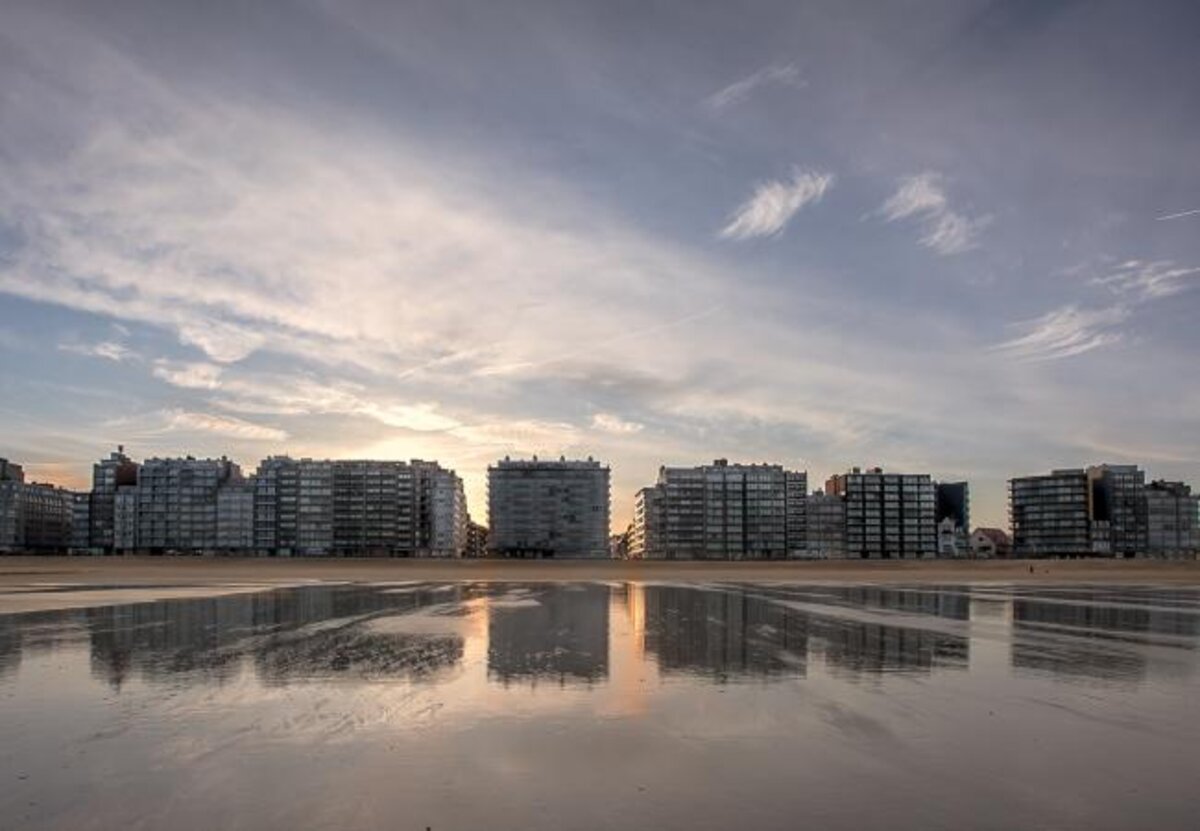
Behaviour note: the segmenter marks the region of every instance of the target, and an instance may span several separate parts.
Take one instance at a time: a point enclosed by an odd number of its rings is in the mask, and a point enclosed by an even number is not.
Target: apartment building
[[[142,463],[135,489],[136,497],[133,501],[122,495],[121,504],[134,512],[135,544],[137,551],[147,553],[202,553],[215,551],[218,547],[218,493],[223,486],[242,483],[241,467],[226,458],[206,459],[184,458],[150,458]]]
[[[536,456],[529,460],[515,460],[507,458],[488,468],[490,543],[492,553],[505,557],[607,558],[609,554],[610,498],[610,469],[589,457],[586,461],[561,459],[557,461],[539,460]]]
[[[1102,464],[1087,468],[1091,503],[1090,508],[1092,521],[1107,523],[1108,533],[1108,550],[1114,557],[1130,557],[1145,553],[1147,546],[1147,530],[1145,473],[1135,465],[1120,465]]]
[[[75,496],[71,492],[48,484],[26,482],[22,466],[0,458],[0,552],[17,553],[61,553],[68,550],[71,537],[71,507]]]
[[[1015,557],[1083,556],[1105,553],[1106,535],[1104,526],[1094,526],[1088,473],[1083,469],[1057,469],[1048,474],[1015,478],[1009,482],[1009,499],[1013,552]]]
[[[1170,559],[1193,559],[1200,555],[1200,496],[1193,495],[1190,487],[1182,482],[1170,482],[1158,480],[1147,485],[1144,492],[1146,507],[1146,555],[1152,557]]]
[[[847,557],[846,542],[846,502],[841,496],[817,490],[806,499],[806,538],[805,557],[815,559],[843,559]]]
[[[662,467],[656,485],[640,490],[635,499],[634,517],[630,532],[630,557],[653,559],[780,559],[803,556],[807,544],[805,510],[807,495],[807,474],[770,464],[732,464],[720,458],[709,465],[694,467]]]
[[[845,502],[845,544],[848,557],[871,559],[904,559],[933,557],[937,554],[936,495],[934,483],[928,474],[908,474],[886,473],[879,467],[864,471],[854,467],[850,472],[833,476],[826,483],[826,494],[841,497]]]

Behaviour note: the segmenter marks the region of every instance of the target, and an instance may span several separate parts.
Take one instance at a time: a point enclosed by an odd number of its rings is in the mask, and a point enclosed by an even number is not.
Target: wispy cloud
[[[914,217],[922,223],[924,230],[918,242],[944,256],[962,253],[976,247],[978,235],[992,221],[990,216],[972,218],[963,213],[951,209],[943,184],[943,176],[932,171],[900,179],[897,190],[881,206],[878,211],[889,223]]]
[[[1184,211],[1155,217],[1157,221],[1171,220],[1196,215],[1200,215],[1200,209],[1193,209]]]
[[[221,367],[213,364],[201,362],[177,362],[165,360],[155,361],[152,375],[170,384],[181,388],[214,390],[219,388],[222,371]]]
[[[1024,333],[996,346],[996,350],[1021,360],[1039,361],[1065,358],[1081,354],[1118,341],[1123,337],[1115,328],[1129,317],[1130,310],[1122,306],[1088,310],[1069,305],[1014,326]]]
[[[626,420],[615,414],[601,412],[593,415],[591,423],[592,428],[599,431],[619,435],[630,435],[644,430],[644,424]]]
[[[714,111],[723,109],[747,98],[755,89],[768,84],[778,84],[796,88],[804,88],[808,83],[803,80],[797,67],[792,64],[784,65],[769,65],[746,77],[732,83],[704,99],[705,106]]]
[[[1151,261],[1129,260],[1121,264],[1109,274],[1094,278],[1091,282],[1097,285],[1106,286],[1119,295],[1131,296],[1138,303],[1170,296],[1180,293],[1195,285],[1200,277],[1200,267],[1181,267],[1170,261]]]
[[[794,214],[806,205],[818,202],[833,185],[835,178],[832,173],[823,173],[795,168],[790,181],[776,180],[758,185],[752,195],[733,212],[728,223],[719,233],[722,238],[739,240],[780,234]]]
[[[178,410],[169,410],[164,412],[168,429],[174,431],[211,433],[235,439],[266,441],[285,441],[289,435],[283,430],[258,424],[232,417]]]
[[[136,354],[122,344],[112,341],[103,341],[98,343],[88,344],[68,343],[60,344],[58,348],[61,351],[91,357],[95,357],[116,362],[128,361],[137,358]]]

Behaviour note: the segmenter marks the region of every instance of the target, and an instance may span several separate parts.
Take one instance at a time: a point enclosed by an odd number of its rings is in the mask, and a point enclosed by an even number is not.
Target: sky
[[[807,469],[812,487],[856,464],[971,482],[973,524],[1006,526],[1005,482],[1010,477],[1103,462],[1142,464],[1150,476],[1200,483],[1200,58],[1200,3],[912,0],[892,2],[457,2],[69,2],[9,0],[0,7],[0,455],[24,463],[32,478],[83,488],[94,461],[121,443],[132,456],[229,455],[250,472],[265,455],[438,460],[463,475],[473,517],[486,518],[486,466],[503,456],[594,457],[612,465],[614,526],[630,520],[634,493],[666,465],[696,465],[718,458]]]

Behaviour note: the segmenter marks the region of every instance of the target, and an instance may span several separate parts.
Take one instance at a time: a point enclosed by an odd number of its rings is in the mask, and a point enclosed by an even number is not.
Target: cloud
[[[808,85],[800,76],[799,70],[792,64],[772,65],[763,68],[747,77],[732,83],[704,99],[705,106],[714,111],[720,110],[744,100],[756,89],[766,84],[778,84],[796,88],[802,88]]]
[[[1155,217],[1157,221],[1171,220],[1196,215],[1200,215],[1200,209],[1193,209],[1184,211]]]
[[[111,341],[104,341],[92,344],[60,344],[58,348],[62,351],[92,357],[96,357],[116,362],[122,362],[136,359],[137,355],[125,346],[119,343]]]
[[[174,386],[191,389],[201,389],[214,390],[220,387],[222,368],[216,365],[202,362],[174,362],[166,360],[155,361],[152,375]]]
[[[1200,275],[1200,267],[1181,267],[1170,261],[1149,261],[1129,260],[1116,267],[1110,274],[1095,278],[1091,282],[1108,288],[1118,295],[1130,296],[1135,302],[1145,302],[1178,294],[1195,285]]]
[[[921,244],[944,256],[965,252],[975,247],[978,233],[990,223],[991,217],[983,217],[972,219],[951,211],[944,211],[929,220],[926,232],[919,240]]]
[[[211,433],[234,439],[269,441],[285,441],[288,437],[288,433],[280,429],[264,426],[240,419],[224,416],[178,410],[169,410],[164,412],[168,429],[174,431]]]
[[[619,435],[630,435],[641,431],[645,428],[643,424],[626,420],[615,414],[599,412],[593,415],[591,423],[592,428],[599,431]]]
[[[424,403],[412,405],[365,403],[360,410],[362,414],[370,416],[386,426],[397,427],[422,432],[448,431],[461,426],[461,422],[437,411],[437,405],[432,403]]]
[[[833,184],[836,177],[830,173],[821,173],[795,168],[790,181],[772,181],[758,185],[753,194],[734,211],[729,222],[719,233],[722,238],[739,240],[779,234],[794,214],[806,205],[818,202]]]
[[[938,215],[946,209],[947,198],[939,183],[941,178],[938,174],[928,172],[902,179],[896,192],[884,202],[879,210],[889,222],[907,218],[914,215]]]
[[[1068,305],[1035,319],[1015,324],[1024,334],[996,346],[996,350],[1021,360],[1035,361],[1061,359],[1081,354],[1121,340],[1122,334],[1114,328],[1129,317],[1130,310],[1122,306],[1090,310]]]
[[[179,337],[182,343],[197,347],[211,359],[220,363],[232,363],[242,360],[263,346],[266,339],[261,333],[254,331],[246,326],[224,321],[202,318],[195,320],[183,321],[178,324]]]
[[[944,178],[935,172],[926,172],[901,179],[896,192],[883,203],[878,211],[888,223],[913,218],[922,222],[924,231],[918,242],[944,256],[962,253],[976,247],[978,235],[992,221],[990,216],[972,218],[951,209],[942,183]]]

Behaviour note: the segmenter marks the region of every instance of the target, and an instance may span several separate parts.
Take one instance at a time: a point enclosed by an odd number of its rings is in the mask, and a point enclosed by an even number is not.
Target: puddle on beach
[[[622,828],[1053,828],[1058,829],[1195,828],[1200,759],[1200,591],[1189,589],[721,585],[396,583],[324,586],[0,616],[0,828],[222,828]]]

